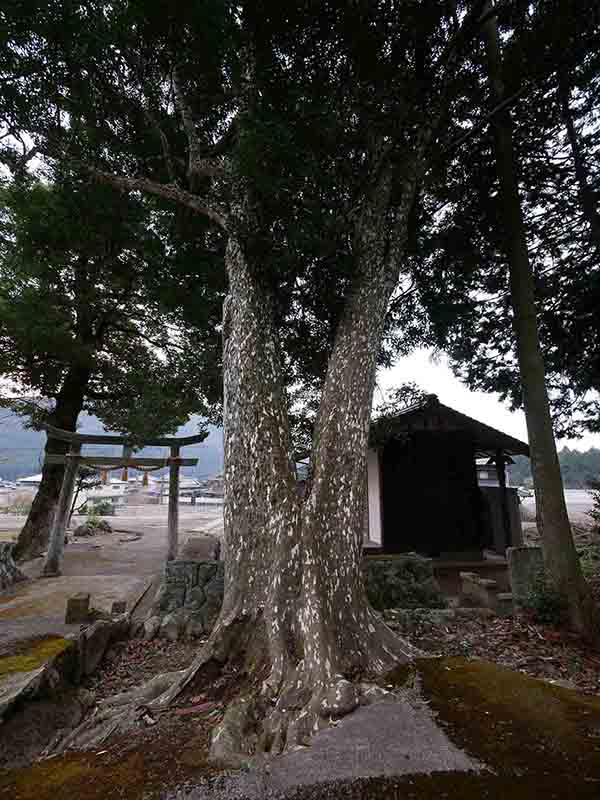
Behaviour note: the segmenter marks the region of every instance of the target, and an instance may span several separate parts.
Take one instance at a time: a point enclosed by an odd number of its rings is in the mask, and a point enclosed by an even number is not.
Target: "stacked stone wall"
[[[10,543],[0,543],[0,591],[4,591],[8,589],[16,583],[27,579],[25,575],[19,570],[14,560],[13,555],[14,544]]]
[[[167,563],[164,580],[157,593],[143,625],[135,633],[150,638],[156,636],[173,640],[181,638],[199,638],[208,636],[218,616],[222,603],[224,588],[224,563],[220,561],[177,560]],[[443,608],[446,603],[433,573],[432,561],[414,554],[395,557],[366,557],[363,562],[365,589],[370,603],[378,612],[390,608]]]

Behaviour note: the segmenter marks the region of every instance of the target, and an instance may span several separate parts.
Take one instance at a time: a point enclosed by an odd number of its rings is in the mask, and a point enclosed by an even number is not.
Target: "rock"
[[[95,536],[99,534],[103,534],[112,533],[112,528],[106,520],[89,520],[79,526],[73,531],[73,536],[78,538]]]
[[[0,542],[0,591],[4,591],[16,583],[27,580],[27,578],[18,568],[14,560],[13,555],[14,544],[10,543]]]
[[[185,638],[190,639],[196,639],[201,638],[205,635],[205,631],[203,621],[199,615],[192,615],[188,621],[185,628]]]
[[[65,617],[65,624],[85,624],[88,620],[90,612],[89,603],[90,605],[90,594],[81,592],[67,599],[67,603]]]
[[[189,560],[174,560],[167,563],[165,569],[165,578],[167,585],[173,582],[182,583],[185,585],[196,585],[197,581],[198,562]]]
[[[198,567],[197,585],[203,586],[211,580],[217,573],[219,566],[219,564],[215,562],[203,562]]]
[[[181,611],[171,613],[164,617],[160,626],[158,633],[159,638],[164,638],[170,641],[177,641],[183,633],[189,617]]]
[[[78,526],[73,532],[73,536],[77,538],[92,537],[96,535],[96,528],[88,523],[85,523]]]
[[[190,587],[184,580],[168,580],[160,586],[155,596],[153,604],[154,613],[162,615],[166,612],[171,612],[183,607],[187,591]]]
[[[77,693],[77,698],[82,707],[86,710],[90,708],[95,705],[96,699],[96,695],[94,692],[84,688],[80,688]]]
[[[129,628],[129,638],[141,638],[144,634],[144,620],[139,618],[135,618],[131,620]]]
[[[106,620],[99,620],[84,630],[83,635],[84,644],[83,653],[84,658],[83,669],[83,675],[90,675],[96,670],[106,651],[113,634],[113,628],[112,623]]]
[[[397,702],[397,697],[392,692],[381,687],[376,684],[363,684],[361,687],[362,691],[361,704],[368,705],[384,702]]]
[[[150,640],[154,638],[158,632],[161,626],[161,621],[160,617],[156,616],[152,616],[144,622],[143,626],[144,630],[143,638],[146,640]]]
[[[183,548],[182,555],[185,559],[196,561],[218,561],[220,557],[221,547],[220,540],[216,537],[209,534],[202,534],[202,535],[190,537]]]
[[[186,592],[185,601],[185,607],[191,609],[198,610],[203,606],[206,601],[206,594],[203,588],[197,585],[196,587],[188,588]]]
[[[359,703],[359,694],[355,685],[346,679],[340,679],[326,688],[320,698],[318,713],[323,717],[339,717],[347,715],[357,707]]]

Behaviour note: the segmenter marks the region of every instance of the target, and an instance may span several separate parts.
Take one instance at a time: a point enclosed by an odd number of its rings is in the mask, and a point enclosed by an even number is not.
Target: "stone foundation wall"
[[[157,593],[144,625],[144,636],[151,639],[154,635],[168,639],[175,640],[183,636],[187,638],[199,638],[209,634],[219,613],[222,604],[224,589],[224,561],[214,561],[177,560],[167,563],[164,580]]]
[[[19,570],[13,558],[13,551],[14,545],[11,543],[0,543],[0,591],[4,591],[16,583],[27,579],[25,575]]]
[[[432,560],[413,553],[391,557],[371,556],[363,559],[363,573],[367,597],[374,609],[381,611],[386,609],[445,608],[446,602],[434,575]]]
[[[164,578],[144,623],[133,633],[149,639],[155,636],[175,640],[182,638],[198,638],[208,636],[220,611],[224,588],[224,563],[220,561],[177,560],[167,564]],[[389,608],[444,608],[446,603],[434,576],[431,560],[412,554],[392,558],[366,557],[363,563],[366,591],[369,601],[376,610],[382,611]]]

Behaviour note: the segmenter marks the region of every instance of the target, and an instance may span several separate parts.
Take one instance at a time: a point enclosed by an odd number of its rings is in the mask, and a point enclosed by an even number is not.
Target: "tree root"
[[[259,630],[262,621],[237,618],[227,624],[221,620],[191,666],[183,671],[160,674],[138,688],[105,699],[98,705],[93,714],[63,740],[54,752],[96,748],[112,736],[124,734],[142,725],[154,723],[153,716],[169,707],[187,687],[198,684],[198,690],[221,673],[226,666],[237,665],[248,684],[237,699],[229,703],[222,720],[214,729],[210,753],[211,759],[235,767],[256,753],[279,754],[285,750],[307,745],[314,734],[330,726],[362,705],[385,700],[390,695],[373,682],[364,682],[408,662],[421,653],[394,635],[377,617],[373,621],[356,674],[331,673],[328,660],[310,667],[301,660],[296,663],[274,657]]]
[[[185,671],[161,673],[134,690],[117,694],[101,701],[91,715],[53,747],[49,755],[61,754],[71,750],[81,750],[97,748],[113,735],[126,733],[137,727],[149,709],[151,703],[175,682]]]

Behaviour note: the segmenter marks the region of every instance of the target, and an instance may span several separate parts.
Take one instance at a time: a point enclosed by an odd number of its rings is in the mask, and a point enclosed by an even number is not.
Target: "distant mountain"
[[[46,438],[46,434],[24,427],[22,418],[12,412],[0,408],[0,478],[11,480],[40,472]],[[184,457],[199,458],[196,468],[185,468],[184,473],[202,478],[214,475],[222,470],[223,462],[223,442],[222,429],[214,426],[209,426],[209,436],[201,444],[187,447],[181,452]],[[78,420],[78,433],[107,433],[99,419],[84,412]],[[177,431],[177,436],[192,436],[198,432],[199,418],[193,417]],[[117,455],[120,451],[118,447],[103,447],[91,446],[86,450],[105,455]],[[147,456],[167,456],[166,448],[152,448],[143,448],[142,453]]]

